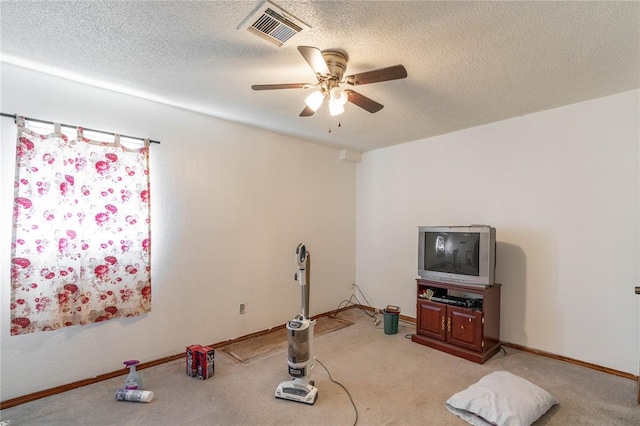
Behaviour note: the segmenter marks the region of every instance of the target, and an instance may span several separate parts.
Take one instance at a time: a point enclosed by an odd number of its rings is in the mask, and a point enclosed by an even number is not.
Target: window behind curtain
[[[117,137],[111,142],[92,140],[84,136],[81,127],[71,137],[61,133],[58,125],[51,134],[41,134],[25,126],[24,120],[18,120],[11,276],[11,335],[59,329],[66,326],[87,324],[121,317],[136,316],[151,310],[150,250],[149,157],[148,142],[142,147],[126,148]]]

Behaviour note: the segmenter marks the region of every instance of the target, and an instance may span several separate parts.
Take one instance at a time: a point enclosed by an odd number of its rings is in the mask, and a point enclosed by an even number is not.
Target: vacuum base
[[[275,392],[275,397],[277,398],[314,405],[318,397],[318,389],[305,381],[299,379],[295,379],[290,381],[286,381],[279,384]]]

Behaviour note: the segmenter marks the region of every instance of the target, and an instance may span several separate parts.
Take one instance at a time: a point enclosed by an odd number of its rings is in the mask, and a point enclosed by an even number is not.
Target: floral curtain
[[[58,124],[51,135],[40,135],[28,129],[23,119],[19,118],[18,125],[11,275],[11,335],[59,329],[66,326],[87,324],[122,317],[136,316],[151,311],[149,183],[148,140],[142,148],[130,149],[121,145],[118,136],[110,143],[89,140],[83,136],[82,128],[78,128],[76,139],[62,135]]]

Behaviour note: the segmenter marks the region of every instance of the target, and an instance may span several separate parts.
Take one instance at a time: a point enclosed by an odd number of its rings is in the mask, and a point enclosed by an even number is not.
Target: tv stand
[[[468,360],[482,364],[500,350],[500,295],[501,283],[490,286],[468,286],[417,279],[417,309],[416,332],[412,337],[413,342],[425,345]]]

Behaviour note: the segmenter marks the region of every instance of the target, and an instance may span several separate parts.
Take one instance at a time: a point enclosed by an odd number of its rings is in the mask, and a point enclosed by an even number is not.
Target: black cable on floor
[[[317,361],[326,371],[329,377],[330,381],[338,385],[344,389],[347,394],[354,409],[356,417],[354,422],[353,424],[354,426],[357,424],[358,420],[358,411],[356,406],[349,392],[346,387],[339,382],[333,379],[327,367],[320,361],[316,358],[315,361]]]
[[[368,300],[365,295],[357,284],[353,284],[355,287],[362,295],[367,303],[369,307],[372,307],[371,303]]]
[[[343,311],[347,306],[351,305],[356,307],[368,316],[374,319],[377,319],[376,314],[368,311],[362,308],[363,305],[358,299],[355,295],[352,295],[349,300],[344,300],[339,303],[338,307],[334,310],[332,315],[334,316]],[[355,302],[352,300],[355,299]]]

